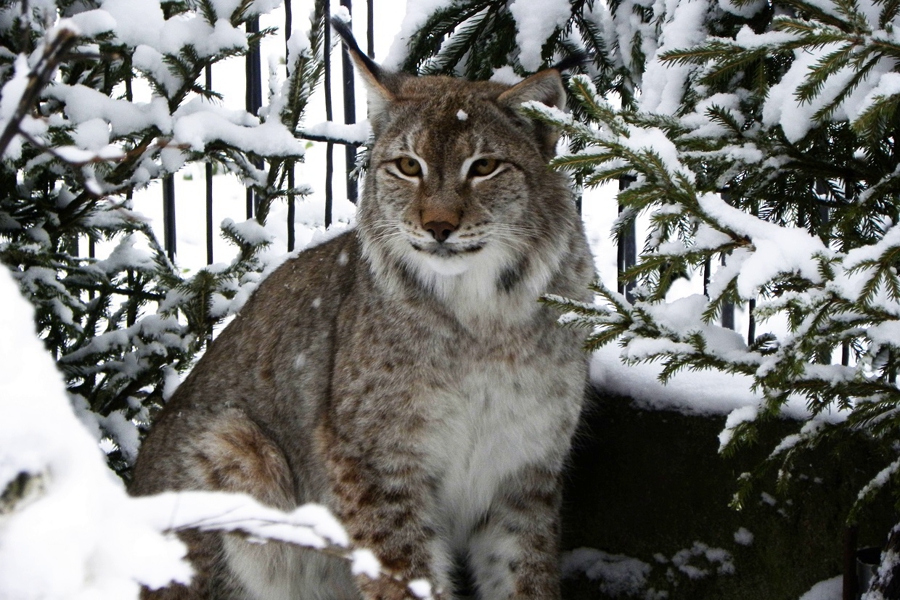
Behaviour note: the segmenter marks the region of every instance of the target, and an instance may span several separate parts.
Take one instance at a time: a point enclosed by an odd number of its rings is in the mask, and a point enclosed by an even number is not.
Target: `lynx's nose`
[[[422,228],[429,232],[438,243],[442,243],[446,241],[452,233],[458,229],[461,219],[461,211],[453,207],[426,205],[420,214],[420,223],[422,223]]]
[[[452,232],[456,230],[458,226],[446,221],[431,221],[422,225],[432,236],[437,242],[442,243],[446,241]]]

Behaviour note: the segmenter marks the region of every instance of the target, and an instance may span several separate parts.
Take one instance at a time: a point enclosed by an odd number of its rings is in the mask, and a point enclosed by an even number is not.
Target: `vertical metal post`
[[[857,600],[859,593],[859,588],[857,576],[857,565],[856,556],[858,544],[858,526],[854,524],[846,527],[844,532],[843,565],[842,590],[842,600]]]
[[[247,112],[256,116],[262,104],[262,77],[259,44],[251,47],[246,56],[246,94],[245,103]],[[252,218],[256,211],[256,199],[252,189],[248,188],[246,192],[246,213],[248,219]],[[258,17],[247,21],[245,30],[249,33],[259,33],[259,22]],[[262,169],[262,164],[258,162],[257,167]]]
[[[369,58],[373,59],[375,58],[374,43],[374,0],[367,0],[367,54]]]
[[[176,233],[175,210],[175,197],[174,174],[167,174],[163,180],[163,210],[164,232],[164,246],[169,259],[173,261],[176,253]]]
[[[326,21],[324,35],[324,84],[326,121],[333,122],[331,62],[331,51],[332,47],[331,36],[331,27]],[[331,224],[333,208],[333,188],[332,184],[333,170],[333,156],[334,144],[329,141],[326,145],[325,201],[324,225],[327,229]],[[324,10],[326,15],[330,15],[330,0],[325,0]]]
[[[711,279],[711,259],[707,257],[704,262],[703,273],[703,292],[707,299],[709,298],[709,286]]]
[[[352,124],[356,123],[355,110],[355,96],[353,67],[350,55],[346,46],[342,45],[342,65],[343,87],[344,119],[345,124]],[[346,176],[347,199],[356,204],[358,194],[357,183],[352,174],[356,161],[356,150],[353,145],[345,144]],[[340,0],[341,5],[345,7],[352,15],[352,0]]]
[[[756,325],[754,313],[756,306],[756,299],[751,299],[748,303],[748,324],[747,343],[749,347],[756,341]]]
[[[756,298],[748,300],[748,321],[747,342],[748,346],[752,346],[756,340],[756,331],[755,310],[757,303]],[[751,208],[751,214],[754,216],[758,216],[759,210],[759,206],[758,201],[753,201]]]
[[[288,167],[287,178],[288,192],[287,196],[288,210],[287,236],[288,238],[288,252],[293,251],[295,246],[295,195],[293,192],[295,185],[295,171],[294,164],[292,161]],[[292,4],[291,0],[285,1],[285,30],[286,34],[285,43],[285,57],[290,56],[287,48],[290,37],[293,33],[292,24]],[[286,74],[289,79],[291,75],[290,68],[290,64],[286,62]]]
[[[721,323],[723,327],[733,330],[735,330],[735,307],[733,303],[727,302],[722,305]],[[726,188],[720,194],[724,201],[730,204],[731,202],[730,190]],[[725,257],[723,254],[720,264],[725,265]]]
[[[634,286],[633,282],[627,283],[622,276],[623,272],[636,264],[636,230],[634,221],[632,221],[624,232],[619,236],[618,253],[618,292],[624,295],[629,302],[633,302],[634,298],[632,292]],[[631,182],[631,178],[627,177],[623,177],[619,179],[619,192],[625,191]],[[624,209],[620,203],[619,208],[620,215]]]
[[[733,330],[735,330],[735,307],[733,303],[729,302],[725,302],[722,306],[721,323],[723,327]],[[723,255],[722,259],[722,263],[724,266],[725,259]]]
[[[206,259],[208,265],[212,264],[214,259],[213,254],[213,166],[211,161],[207,160],[205,167],[206,215]],[[210,90],[212,86],[212,79],[211,66],[207,66],[205,70],[205,81],[207,90]]]

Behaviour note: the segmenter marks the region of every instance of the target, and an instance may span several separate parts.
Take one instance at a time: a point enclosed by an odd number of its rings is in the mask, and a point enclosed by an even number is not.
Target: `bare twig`
[[[35,106],[42,90],[50,81],[55,71],[72,46],[76,43],[78,37],[74,30],[61,28],[50,43],[46,45],[43,55],[31,71],[28,77],[28,83],[23,93],[15,112],[0,136],[0,157],[4,154],[8,146],[16,134],[20,133],[21,124],[25,117]]]

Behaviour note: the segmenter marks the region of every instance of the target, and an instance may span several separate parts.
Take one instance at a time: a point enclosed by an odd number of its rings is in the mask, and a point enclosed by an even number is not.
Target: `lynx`
[[[586,300],[593,264],[566,177],[549,169],[559,134],[517,111],[522,102],[537,101],[552,107],[564,107],[565,95],[558,68],[542,71],[514,85],[387,72],[362,54],[345,25],[335,22],[367,84],[373,141],[356,227],[287,261],[266,279],[168,402],[145,442],[137,462],[132,493],[142,495],[171,490],[204,489],[243,492],[285,511],[309,501],[326,505],[343,522],[355,546],[370,549],[396,578],[354,578],[344,561],[280,543],[254,544],[229,535],[195,532],[184,535],[197,574],[190,587],[176,586],[146,595],[157,598],[280,599],[415,599],[407,582],[426,579],[439,598],[451,599],[463,568],[475,593],[482,599],[559,599],[558,548],[561,474],[581,409],[587,368],[580,332],[558,326],[556,313],[538,301],[548,292]]]

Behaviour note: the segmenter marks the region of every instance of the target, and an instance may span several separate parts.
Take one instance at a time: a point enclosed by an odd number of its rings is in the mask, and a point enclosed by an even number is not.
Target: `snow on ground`
[[[565,554],[562,559],[561,570],[564,578],[582,573],[591,580],[597,582],[601,592],[608,595],[639,595],[647,585],[647,578],[651,571],[651,565],[640,560],[622,555],[612,554],[590,548],[579,548]]]
[[[664,568],[668,581],[674,581],[677,571],[679,576],[694,580],[708,577],[715,573],[719,575],[733,575],[735,570],[731,554],[723,549],[711,547],[697,540],[691,547],[679,550],[670,558],[658,553],[654,557],[654,565],[635,558],[590,548],[579,548],[564,554],[561,558],[561,571],[564,577],[583,575],[597,584],[599,591],[606,595],[617,597],[641,597],[647,600],[661,600],[668,597],[668,592],[648,588],[649,579],[654,568]]]
[[[833,578],[817,583],[798,600],[842,600],[842,576],[838,576]]]

